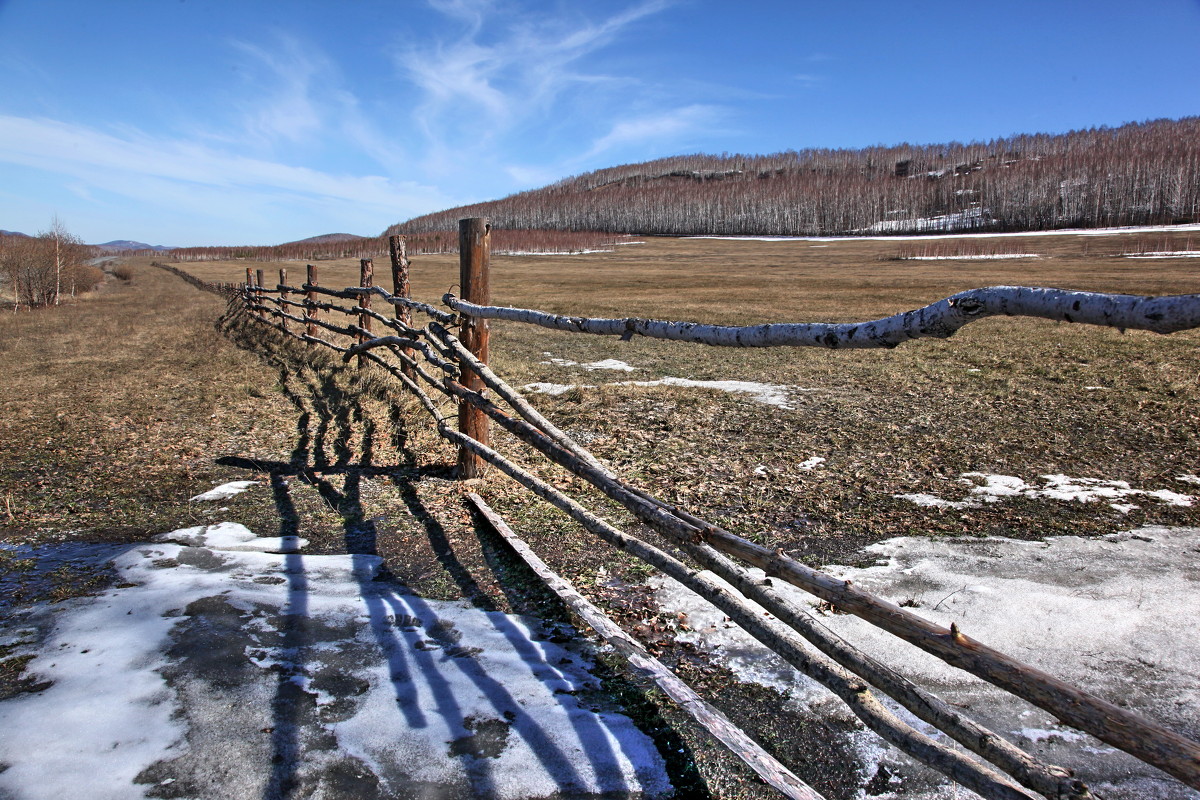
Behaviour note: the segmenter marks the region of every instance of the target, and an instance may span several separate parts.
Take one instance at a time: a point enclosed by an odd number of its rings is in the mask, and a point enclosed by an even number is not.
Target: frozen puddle
[[[671,789],[654,744],[623,715],[592,710],[584,695],[596,682],[580,654],[551,642],[537,621],[408,595],[378,576],[381,559],[363,555],[302,555],[294,538],[258,539],[243,528],[225,523],[167,534],[160,543],[135,546],[115,559],[118,587],[100,596],[33,610],[1,632],[35,656],[26,669],[49,688],[0,701],[0,769],[0,797],[16,799],[182,797],[428,797],[667,796]],[[28,638],[41,625],[40,645]]]
[[[1194,632],[1200,609],[1195,578],[1200,572],[1200,529],[1149,527],[1095,539],[1061,537],[1035,543],[1001,538],[967,539],[896,538],[866,549],[881,562],[870,568],[831,567],[829,571],[943,626],[955,622],[968,636],[1195,739],[1200,738],[1200,639]],[[964,709],[967,714],[1050,762],[1076,770],[1099,796],[1145,800],[1200,800],[1200,794],[1093,738],[1058,724],[1052,717],[850,615],[815,612],[821,622],[863,650]],[[838,718],[850,717],[838,700],[743,634],[720,613],[674,581],[657,579],[657,597],[664,613],[685,613],[689,630],[676,632],[733,669],[743,679],[779,688],[803,709]],[[883,797],[949,800],[966,795],[866,731],[853,735],[864,783],[887,768],[893,791]],[[774,585],[812,609],[816,599],[775,580]]]
[[[1195,497],[1165,489],[1149,491],[1132,488],[1128,482],[1088,478],[1075,478],[1059,474],[1040,476],[1038,484],[1030,484],[1017,477],[968,471],[959,478],[959,483],[971,487],[967,496],[960,500],[950,500],[926,493],[898,494],[892,496],[923,506],[960,509],[981,507],[985,503],[992,503],[1013,497],[1041,498],[1065,501],[1090,502],[1106,502],[1115,510],[1125,514],[1141,506],[1126,501],[1132,499],[1157,501],[1170,505],[1188,507],[1194,504]],[[1191,484],[1192,475],[1182,475],[1176,479]]]

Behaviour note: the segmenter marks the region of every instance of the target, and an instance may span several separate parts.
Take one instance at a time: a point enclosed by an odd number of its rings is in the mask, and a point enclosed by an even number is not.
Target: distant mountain
[[[0,236],[6,236],[26,238],[32,238],[27,234],[23,233],[14,231],[0,230]]]
[[[286,243],[279,246],[303,244],[321,244],[353,241],[372,237],[367,237],[344,233],[332,233],[307,238]]]
[[[116,240],[91,246],[108,251],[139,250],[151,250],[160,252],[177,249],[171,246],[151,245],[145,243],[128,240]]]

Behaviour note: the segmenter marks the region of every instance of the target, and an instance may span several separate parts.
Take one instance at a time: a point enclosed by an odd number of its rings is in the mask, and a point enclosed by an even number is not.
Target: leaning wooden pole
[[[553,571],[533,551],[478,494],[470,493],[467,497],[520,558],[535,572],[542,581],[636,670],[654,681],[666,694],[710,733],[754,770],[760,777],[786,797],[796,800],[823,800],[819,794],[763,749],[717,709],[709,704],[607,616],[603,611],[591,603],[567,580]]]
[[[393,296],[407,300],[411,298],[409,275],[410,262],[406,252],[406,239],[400,235],[391,235],[389,239],[389,249],[392,269],[393,287]],[[408,307],[402,304],[393,304],[396,319],[406,327],[412,327],[412,312]],[[402,372],[410,378],[415,378],[415,373],[410,365],[403,363],[401,367]],[[406,356],[411,357],[412,351],[407,348],[402,348],[401,352]]]
[[[245,271],[245,284],[244,299],[245,307],[248,311],[252,310],[254,303],[254,276],[251,268],[247,267]]]
[[[463,298],[478,305],[488,305],[490,301],[489,271],[490,267],[490,224],[486,218],[467,218],[459,222],[460,282]],[[461,319],[460,340],[475,358],[486,365],[489,359],[489,324],[487,320],[463,315]],[[459,401],[459,432],[485,445],[490,443],[488,417],[468,402]],[[460,447],[458,455],[458,477],[464,480],[482,477],[486,471],[487,464],[480,456],[466,448]],[[469,371],[463,375],[463,384],[472,391],[482,391],[485,387],[481,377]]]

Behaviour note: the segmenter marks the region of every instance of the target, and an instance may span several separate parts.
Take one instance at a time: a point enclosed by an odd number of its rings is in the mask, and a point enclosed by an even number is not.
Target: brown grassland
[[[530,395],[536,406],[637,486],[813,564],[860,562],[862,545],[894,536],[1099,535],[1151,523],[1200,526],[1200,504],[1180,508],[1144,498],[1126,515],[1105,505],[1022,498],[967,509],[924,508],[892,495],[923,492],[961,500],[963,472],[1000,473],[1033,482],[1044,473],[1127,481],[1136,489],[1198,493],[1178,476],[1200,473],[1200,331],[1163,336],[1021,319],[990,319],[970,325],[950,340],[913,342],[890,351],[742,350],[564,334],[510,323],[493,323],[492,365],[515,386],[540,381],[582,386],[560,395]],[[462,504],[463,487],[449,479],[455,453],[437,440],[426,417],[386,375],[311,352],[226,309],[224,301],[138,259],[131,278],[63,308],[0,316],[0,541],[30,544],[64,539],[134,541],[162,531],[224,518],[245,523],[261,535],[299,532],[319,552],[376,549],[397,578],[430,597],[466,597],[487,608],[551,614],[552,604],[501,553]],[[493,302],[589,316],[644,316],[733,324],[769,321],[859,321],[912,309],[965,289],[1006,283],[1141,294],[1200,293],[1200,260],[1183,258],[1145,261],[1114,257],[1128,245],[1127,236],[1035,236],[985,240],[1040,257],[1008,260],[896,261],[902,241],[743,241],[655,238],[602,255],[493,257]],[[474,486],[545,559],[675,664],[694,685],[720,694],[727,712],[792,764],[810,747],[834,747],[816,726],[743,701],[757,693],[670,640],[671,620],[659,619],[640,584],[646,573],[498,475]],[[612,385],[664,377],[765,382],[793,387],[789,409],[757,403],[746,396],[701,389]],[[693,733],[684,733],[704,783],[715,796],[753,795],[730,762]],[[424,256],[412,259],[413,296],[434,303],[457,282],[457,256]],[[187,499],[219,481],[254,479],[263,484],[215,509]],[[534,468],[629,528],[633,522],[555,467]],[[248,262],[209,262],[179,265],[205,281],[240,281]],[[320,284],[338,288],[357,284],[358,262],[321,262]],[[613,357],[638,368],[631,374],[552,364],[549,357],[584,363]],[[825,771],[814,783],[833,797],[851,793],[850,778]],[[535,466],[529,450],[498,434],[499,449]],[[293,286],[302,283],[303,263],[250,265],[288,269]],[[390,288],[385,264],[376,263],[377,283]],[[798,466],[813,456],[827,460],[812,471]]]

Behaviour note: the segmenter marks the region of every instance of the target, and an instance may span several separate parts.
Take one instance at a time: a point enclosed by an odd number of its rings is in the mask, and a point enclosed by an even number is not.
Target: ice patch
[[[202,493],[190,498],[190,501],[217,501],[231,498],[247,490],[252,486],[257,485],[258,481],[244,480],[246,481],[234,481],[220,485],[206,492]]]

